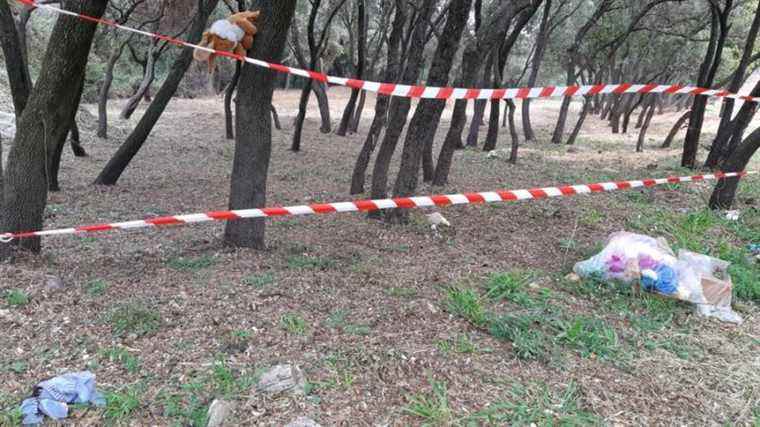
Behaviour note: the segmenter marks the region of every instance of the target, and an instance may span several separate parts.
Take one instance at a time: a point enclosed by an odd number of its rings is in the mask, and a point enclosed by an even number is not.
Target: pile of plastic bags
[[[732,283],[727,270],[729,263],[718,259],[684,250],[680,250],[676,256],[665,240],[627,232],[619,232],[611,235],[604,249],[598,254],[588,260],[577,263],[574,267],[574,272],[583,278],[593,278],[607,282],[617,282],[629,285],[640,285],[643,290],[693,303],[699,314],[717,318],[725,322],[742,323],[742,318],[731,309]]]

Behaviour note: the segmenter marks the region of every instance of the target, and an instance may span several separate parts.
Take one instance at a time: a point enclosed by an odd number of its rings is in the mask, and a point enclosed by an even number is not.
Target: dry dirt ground
[[[106,410],[74,409],[71,425],[200,425],[213,398],[224,398],[237,404],[229,425],[283,425],[303,415],[325,425],[418,425],[599,424],[620,425],[727,424],[759,425],[760,414],[760,314],[756,295],[737,302],[745,324],[732,326],[694,316],[688,306],[587,283],[570,283],[563,279],[575,262],[593,253],[611,232],[626,229],[662,235],[676,245],[738,257],[745,284],[760,275],[742,248],[758,238],[760,185],[745,181],[740,198],[741,220],[735,224],[703,210],[711,188],[707,184],[499,205],[454,207],[441,211],[453,227],[433,232],[421,212],[414,212],[410,224],[392,226],[355,214],[275,219],[267,227],[268,251],[238,250],[221,244],[223,224],[46,239],[42,256],[23,255],[12,264],[0,266],[0,396],[1,422],[16,423],[14,410],[38,381],[68,371],[91,369],[110,400]],[[83,136],[90,157],[76,160],[67,150],[62,168],[62,192],[51,195],[45,225],[52,228],[226,208],[234,143],[224,139],[220,99],[174,100],[144,147],[116,187],[102,188],[89,185],[140,115],[129,122],[117,120],[119,101],[111,102],[111,140],[98,140],[88,127]],[[575,149],[547,144],[559,102],[545,101],[533,103],[540,143],[523,147],[517,166],[475,150],[458,151],[447,188],[420,188],[420,193],[492,190],[680,174],[677,151],[656,148],[678,113],[656,116],[644,154],[633,153],[636,135],[614,135],[595,117],[589,119]],[[348,200],[349,176],[369,123],[373,99],[369,98],[360,133],[345,138],[320,133],[314,105],[306,123],[302,153],[288,151],[298,93],[278,91],[274,96],[285,130],[274,132],[268,199],[271,206]],[[270,396],[256,392],[254,384],[264,370],[281,362],[300,366],[306,377],[305,393]],[[334,124],[345,102],[345,91],[330,89]],[[486,297],[488,286],[516,284],[504,299]],[[64,287],[46,285],[44,274],[61,278]],[[500,334],[495,318],[517,327]],[[713,109],[706,127],[709,135],[718,123]],[[444,121],[436,138],[439,144],[449,124]],[[508,146],[508,134],[501,132],[499,147]]]

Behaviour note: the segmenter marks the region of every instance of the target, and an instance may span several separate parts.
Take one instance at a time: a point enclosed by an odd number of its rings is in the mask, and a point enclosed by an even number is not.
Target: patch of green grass
[[[469,321],[474,325],[480,327],[486,325],[488,318],[487,314],[478,295],[474,290],[470,289],[450,288],[447,292],[447,298],[445,302],[445,307],[448,312],[460,316]]]
[[[22,307],[26,305],[30,302],[30,297],[24,292],[20,290],[16,289],[12,289],[7,291],[5,296],[6,304],[11,307]]]
[[[348,324],[343,328],[345,332],[352,335],[365,336],[369,335],[371,332],[371,328],[369,325],[357,324]]]
[[[729,270],[734,286],[733,291],[737,298],[749,301],[760,302],[760,264],[749,259],[749,252],[743,248],[737,248],[724,243],[718,247],[718,257],[731,263]]]
[[[478,348],[466,334],[461,334],[453,339],[439,340],[436,342],[436,346],[443,354],[448,354],[454,351],[461,354],[471,354],[477,352]]]
[[[524,307],[535,307],[541,305],[542,303],[533,298],[525,289],[535,276],[533,274],[520,272],[505,273],[492,275],[486,284],[486,297],[493,300],[507,300]]]
[[[212,256],[208,255],[204,255],[199,257],[180,257],[174,258],[168,261],[168,266],[174,270],[183,271],[189,271],[196,272],[212,266],[216,263],[216,259]]]
[[[589,226],[593,226],[599,224],[604,220],[604,216],[600,212],[596,210],[588,210],[581,215],[579,219],[579,223]]]
[[[659,349],[663,349],[675,355],[683,360],[688,360],[699,359],[704,355],[703,351],[699,346],[691,344],[684,338],[674,337],[669,337],[665,338],[645,339],[644,346],[647,350],[652,351]]]
[[[349,313],[347,310],[339,309],[332,312],[329,316],[325,323],[328,327],[333,328],[337,328],[344,327],[347,323],[346,317]]]
[[[447,388],[445,383],[436,381],[431,378],[430,382],[432,390],[428,393],[422,393],[413,395],[408,397],[409,403],[401,410],[408,414],[422,419],[422,425],[428,426],[451,425],[455,420],[455,415],[453,410],[450,406]]]
[[[234,374],[223,358],[217,358],[212,367],[212,374],[211,376],[216,389],[223,394],[227,395],[233,392],[237,389],[237,382]]]
[[[139,337],[155,333],[159,328],[161,324],[161,318],[158,311],[149,307],[142,303],[133,302],[116,306],[107,314],[106,319],[111,326],[114,335],[119,336],[134,334]]]
[[[129,373],[134,374],[139,370],[140,366],[139,358],[129,353],[126,349],[116,346],[100,350],[99,354],[110,361],[120,363]]]
[[[308,327],[307,322],[300,315],[293,313],[287,313],[282,316],[280,320],[280,327],[289,333],[297,335],[305,335],[307,331]]]
[[[178,425],[184,426],[201,427],[206,427],[208,420],[207,414],[208,406],[199,397],[192,395],[186,397],[181,394],[162,394],[158,399],[163,408],[163,415],[169,418],[173,418],[177,419]]]
[[[141,405],[142,389],[137,386],[128,386],[123,388],[119,391],[109,392],[105,393],[106,405],[104,415],[105,419],[111,422],[126,422],[130,417]]]
[[[12,372],[18,374],[22,374],[27,371],[29,367],[27,362],[21,360],[17,360],[11,362],[7,364],[2,365],[0,371]]]
[[[513,349],[518,358],[526,360],[548,360],[551,353],[552,341],[550,337],[543,331],[542,326],[543,318],[539,315],[505,315],[494,320],[490,325],[489,332],[494,337],[506,340],[512,343]]]
[[[489,425],[542,426],[576,426],[601,425],[601,420],[593,414],[583,409],[580,391],[575,383],[571,383],[562,390],[555,392],[551,391],[545,384],[533,383],[526,386],[521,384],[514,384],[505,399],[489,405],[484,409],[462,419],[464,425],[471,426]]]
[[[390,296],[400,298],[412,298],[417,295],[417,291],[415,289],[409,288],[397,287],[393,287],[386,290],[386,293]]]
[[[287,264],[289,268],[300,269],[309,269],[326,270],[336,267],[336,261],[330,258],[317,257],[305,255],[292,255],[287,258]]]
[[[90,282],[86,285],[85,289],[88,295],[95,297],[104,294],[108,287],[108,283],[101,279],[97,279]]]
[[[0,425],[5,426],[17,426],[22,425],[23,415],[20,408],[16,407],[0,411]]]
[[[602,320],[582,317],[577,317],[569,321],[560,322],[561,332],[557,335],[557,339],[566,345],[577,350],[582,357],[597,357],[605,359],[615,355],[619,351],[620,347],[618,336],[615,330]]]
[[[260,274],[256,274],[247,276],[243,279],[243,284],[257,288],[262,288],[275,283],[275,277],[273,273],[264,273]]]

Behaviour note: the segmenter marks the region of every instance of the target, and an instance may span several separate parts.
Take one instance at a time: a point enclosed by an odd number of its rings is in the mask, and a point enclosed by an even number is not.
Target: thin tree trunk
[[[70,143],[72,151],[75,157],[87,157],[88,155],[86,151],[81,144],[80,135],[76,119],[76,117],[72,122],[70,130]]]
[[[43,224],[43,215],[47,201],[49,156],[58,141],[65,137],[75,116],[80,85],[70,83],[83,78],[92,42],[96,29],[96,24],[75,19],[60,17],[55,23],[37,82],[19,119],[15,142],[9,153],[7,168],[4,179],[4,212],[1,229],[8,232],[40,230]],[[74,12],[100,17],[106,11],[107,1],[92,1],[73,2],[69,5]],[[18,242],[21,247],[37,252],[41,249],[40,238],[31,238]]]
[[[646,135],[648,129],[656,109],[656,100],[654,99],[642,110],[646,112],[646,117],[642,125],[640,130],[636,148],[636,152],[641,152],[643,151]]]
[[[108,137],[108,121],[107,106],[111,85],[112,85],[114,69],[116,64],[121,56],[125,47],[128,42],[128,40],[121,43],[112,53],[107,62],[103,80],[100,89],[98,97],[98,124],[97,137],[107,139]]]
[[[381,131],[386,124],[390,102],[390,96],[377,94],[374,117],[365,141],[358,156],[353,170],[350,191],[352,195],[363,193],[365,189],[366,171],[380,136]],[[395,82],[401,71],[401,54],[399,50],[406,20],[406,8],[404,0],[395,0],[395,9],[394,18],[388,42],[386,68],[383,79],[388,82]]]
[[[193,52],[187,48],[181,52],[175,60],[171,67],[168,75],[156,95],[154,100],[149,106],[134,129],[97,177],[94,183],[100,185],[115,185],[128,165],[144,144],[156,124],[175,93],[186,72],[189,68],[193,60]],[[189,42],[196,43],[200,40],[210,14],[217,5],[218,0],[199,0],[199,6],[203,5],[202,9],[197,11],[187,38]]]
[[[732,152],[730,156],[724,163],[722,169],[725,172],[743,172],[753,156],[760,148],[760,127],[754,131]],[[715,209],[729,209],[733,205],[737,188],[739,183],[739,178],[726,178],[728,179],[718,181],[711,196],[709,204],[710,208]]]
[[[143,98],[149,98],[148,92],[155,77],[155,63],[157,58],[156,51],[158,48],[158,43],[159,39],[153,39],[152,43],[147,55],[147,64],[145,68],[145,73],[141,82],[137,90],[127,101],[120,114],[121,119],[129,119],[139,105]]]
[[[294,133],[291,146],[291,151],[295,152],[299,152],[301,147],[301,138],[303,127],[305,121],[306,111],[311,92],[311,82],[307,82],[301,91],[301,95],[299,101],[299,110],[294,122]]]
[[[549,39],[549,19],[551,14],[552,0],[544,0],[544,9],[540,26],[536,42],[536,50],[533,57],[531,65],[531,71],[527,83],[527,87],[534,87],[538,79],[540,68]],[[535,141],[536,137],[530,119],[530,107],[531,101],[529,98],[523,100],[521,105],[522,115],[523,132],[525,136],[526,142],[530,142]]]
[[[582,110],[574,128],[569,137],[566,143],[568,145],[572,145],[574,144],[586,118],[590,109],[591,103],[590,97],[584,97],[584,101],[583,105]]]
[[[560,144],[563,138],[569,110],[571,99],[570,97],[564,97],[561,106],[557,122],[552,137],[551,142],[554,144]],[[572,58],[568,63],[566,71],[566,80],[567,86],[571,86],[576,83],[575,76],[575,63]]]
[[[270,107],[272,119],[276,130],[280,130],[282,129],[278,114],[276,109],[273,104]]]
[[[325,91],[326,85],[316,81],[312,81],[312,88],[316,97],[319,109],[321,120],[320,132],[324,134],[329,134],[331,131],[331,119],[330,115],[329,102]]]
[[[420,164],[423,170],[423,179],[427,182],[433,179],[434,166],[432,156],[432,149],[435,136],[445,104],[445,100],[431,99],[421,99],[409,124],[403,147],[400,167],[394,186],[394,196],[407,196],[413,194],[418,185]],[[446,23],[439,39],[427,79],[427,85],[442,87],[448,85],[449,75],[473,0],[451,0],[447,14]],[[396,210],[388,213],[388,218],[394,221],[405,221],[407,217],[405,211]]]
[[[238,60],[235,65],[235,71],[229,84],[225,90],[224,103],[226,134],[226,139],[234,139],[233,116],[231,105],[233,95],[237,87],[241,72],[241,64]]]
[[[358,49],[358,59],[356,77],[359,80],[363,79],[365,64],[365,55],[367,39],[367,33],[365,4],[365,0],[358,0]],[[345,108],[338,128],[336,134],[344,137],[349,129],[350,122],[354,115],[356,108],[356,104],[359,94],[359,89],[353,89],[351,93],[350,98]]]
[[[229,209],[239,209],[263,207],[266,203],[267,179],[271,153],[271,108],[273,95],[275,74],[268,70],[245,63],[242,68],[236,104],[236,136],[229,205]],[[263,12],[257,23],[260,32],[249,56],[269,62],[278,62],[286,42],[289,27],[295,10],[296,0],[257,0],[252,7],[259,9]],[[224,238],[227,243],[235,246],[261,249],[265,248],[265,218],[251,218],[226,223]]]
[[[349,127],[349,131],[353,133],[357,132],[359,127],[362,114],[365,106],[366,98],[366,91],[361,91],[359,99],[359,102],[352,119]]]
[[[516,106],[511,99],[507,99],[506,104],[508,112],[508,116],[509,130],[511,138],[511,149],[510,156],[508,161],[512,164],[516,164],[518,156],[519,142],[519,136],[516,127],[515,114]]]
[[[15,24],[12,13],[6,0],[0,0],[0,44],[2,47],[8,79],[10,86],[12,99],[16,116],[17,123],[26,105],[32,86],[27,67],[24,58],[24,51]]]
[[[676,122],[668,134],[661,147],[662,148],[670,148],[674,139],[682,127],[683,127],[690,115],[690,111],[686,111]]]

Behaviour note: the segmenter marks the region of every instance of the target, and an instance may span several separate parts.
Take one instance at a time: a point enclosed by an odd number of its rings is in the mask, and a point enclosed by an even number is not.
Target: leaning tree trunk
[[[355,164],[352,175],[350,194],[354,195],[364,192],[367,168],[380,136],[381,130],[386,124],[390,100],[389,96],[378,94],[376,100],[374,117],[366,138]],[[406,19],[404,0],[396,0],[394,18],[390,35],[388,41],[386,68],[383,78],[387,82],[395,82],[400,72],[401,60],[399,49]]]
[[[48,179],[48,158],[57,141],[65,137],[74,118],[77,108],[79,85],[70,83],[83,77],[97,24],[66,16],[59,16],[53,29],[37,82],[20,117],[14,145],[10,150],[4,184],[4,212],[1,229],[8,232],[39,230],[43,224],[43,215],[47,201]],[[100,18],[105,11],[107,1],[77,1],[69,4],[77,12]],[[21,247],[37,252],[41,249],[39,237],[20,241]]]
[[[724,163],[722,169],[725,172],[739,172],[744,170],[752,157],[760,148],[760,128],[758,128],[747,137],[734,151]],[[729,209],[733,204],[738,186],[739,178],[728,178],[718,182],[715,187],[709,203],[710,208],[715,209]]]
[[[224,102],[226,137],[228,139],[234,139],[233,118],[232,110],[231,106],[232,98],[238,83],[241,71],[241,63],[237,62],[235,65],[235,71],[232,78],[225,91]]]
[[[236,106],[236,137],[229,205],[229,209],[247,209],[265,206],[268,170],[271,152],[271,115],[270,108],[272,100],[275,74],[271,71],[245,63],[242,68]],[[269,62],[278,62],[286,42],[288,30],[295,10],[296,0],[257,0],[253,6],[263,11],[257,24],[260,32],[249,56]],[[254,218],[226,223],[224,239],[228,243],[236,246],[260,249],[265,248],[265,218]]]
[[[186,48],[177,57],[171,67],[169,73],[164,82],[138,123],[131,133],[99,174],[94,183],[100,185],[115,185],[120,177],[131,161],[141,148],[145,142],[175,93],[186,72],[189,68],[193,60],[193,52]],[[196,43],[200,40],[209,16],[217,5],[218,0],[206,0],[203,4],[199,1],[199,6],[203,6],[201,10],[197,11],[187,38],[190,43]]]
[[[294,132],[290,150],[294,152],[299,152],[301,148],[301,137],[305,120],[308,103],[310,97],[312,84],[311,81],[305,83],[304,87],[301,91],[301,95],[299,101],[299,106],[298,113],[294,121]]]
[[[656,100],[652,99],[649,104],[649,105],[644,107],[643,111],[646,111],[646,116],[640,130],[637,144],[636,148],[636,152],[641,152],[643,151],[646,134],[656,109]]]
[[[554,144],[560,144],[563,138],[571,100],[571,97],[564,97],[561,106],[557,122],[552,137],[551,142]],[[575,62],[571,59],[568,63],[566,72],[567,76],[566,81],[567,86],[571,86],[576,83],[575,76]]]
[[[373,170],[371,195],[373,199],[385,198],[387,194],[388,169],[396,147],[407,121],[409,111],[411,107],[411,100],[407,98],[393,98],[390,105],[390,116],[387,128],[376,159]],[[424,0],[418,12],[419,19],[413,30],[409,49],[412,53],[409,57],[402,79],[402,84],[414,84],[418,79],[424,60],[424,49],[428,27],[428,22],[433,10],[435,0]]]
[[[662,148],[670,148],[674,139],[686,122],[690,115],[690,111],[686,111],[676,122],[668,134],[661,147]]]
[[[418,185],[420,165],[423,166],[425,181],[431,181],[433,172],[432,148],[435,136],[445,104],[445,100],[429,99],[421,99],[418,104],[408,128],[403,147],[400,167],[394,186],[394,195],[398,197],[408,196],[414,193]],[[472,0],[453,0],[449,5],[445,26],[439,39],[427,79],[427,85],[441,87],[448,85],[448,78],[459,43],[471,6]],[[401,210],[388,211],[387,218],[395,223],[407,220],[406,212]]]
[[[365,0],[358,0],[358,30],[359,34],[358,47],[358,59],[356,77],[359,80],[363,79],[365,66],[365,55],[367,39],[367,33],[365,5]],[[349,129],[350,122],[354,115],[356,108],[356,104],[359,94],[359,89],[353,89],[351,93],[350,98],[345,108],[338,128],[336,134],[344,137]]]
[[[147,62],[143,78],[137,90],[127,101],[120,114],[121,119],[129,119],[140,104],[141,100],[147,96],[155,77],[155,64],[157,56],[158,43],[159,39],[153,39],[152,43],[147,55]]]
[[[321,119],[321,123],[320,132],[324,134],[329,134],[331,131],[331,122],[329,102],[326,92],[326,84],[313,80],[312,83],[312,87],[317,101]]]
[[[519,142],[519,136],[516,128],[515,115],[516,106],[513,100],[507,98],[506,103],[506,109],[508,112],[508,119],[509,129],[511,140],[511,147],[510,156],[508,161],[512,164],[516,164],[518,156]]]
[[[280,130],[282,129],[278,114],[276,109],[273,104],[270,107],[272,119],[276,130]]]
[[[17,123],[26,105],[32,86],[24,59],[23,47],[19,38],[11,11],[8,4],[7,0],[0,0],[0,44],[2,48],[4,56],[6,69],[16,116]]]
[[[583,105],[582,110],[574,128],[569,137],[566,143],[568,145],[573,145],[575,142],[586,119],[591,106],[591,98],[586,95]]]
[[[353,133],[357,132],[360,124],[361,118],[366,101],[366,91],[361,91],[358,106],[357,106],[353,116],[349,127],[349,131]]]
[[[113,80],[113,74],[115,65],[121,56],[128,41],[124,41],[113,51],[107,62],[103,80],[98,97],[98,124],[97,137],[107,139],[108,137],[108,121],[107,106],[110,90]]]

